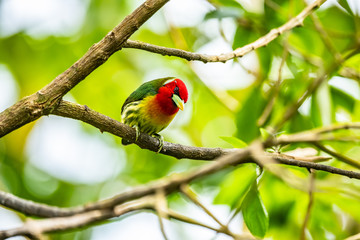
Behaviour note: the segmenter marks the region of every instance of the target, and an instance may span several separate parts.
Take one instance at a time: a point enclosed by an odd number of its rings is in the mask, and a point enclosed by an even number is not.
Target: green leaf
[[[282,9],[284,9],[283,7],[288,4],[286,0],[276,0],[272,2],[275,3],[277,5],[278,9],[275,9],[270,6],[264,1],[264,16],[265,22],[267,19],[266,26],[266,27],[271,28],[281,25],[284,21],[284,17],[283,14],[280,14]],[[272,19],[271,20],[271,21],[268,20]]]
[[[352,96],[338,88],[331,86],[331,89],[330,87],[331,94],[334,104],[336,107],[340,107],[340,106],[345,109],[350,113],[353,113],[354,111],[355,103],[356,101],[353,96]]]
[[[327,82],[324,82],[318,89],[312,98],[311,113],[312,119],[315,126],[319,126],[328,125],[332,123],[334,118],[332,99],[331,101],[329,86]]]
[[[356,31],[357,33],[355,19],[350,15],[338,7],[332,6],[323,11],[318,13],[320,21],[321,21],[325,30],[330,33],[335,33],[333,32],[344,34],[351,34],[354,38],[350,37],[342,37],[338,36],[330,38],[334,41],[335,45],[334,45],[338,50],[343,51],[344,47],[348,47],[349,42],[353,42],[356,38]],[[344,46],[338,46],[337,44],[341,42],[345,42]]]
[[[338,0],[338,2],[349,14],[353,15],[353,13],[349,5],[347,0]]]
[[[351,57],[352,58],[347,59],[343,65],[344,67],[348,67],[359,70],[360,62],[360,54],[357,54]],[[360,17],[357,17],[357,21],[360,22]]]
[[[262,95],[260,86],[253,85],[253,90],[245,101],[241,109],[237,114],[236,119],[237,128],[238,128],[237,132],[237,136],[243,140],[248,143],[258,137],[260,133],[257,124],[257,120],[262,113],[264,107],[265,101]]]
[[[262,128],[260,128],[260,132],[263,140],[264,140],[268,139],[271,135],[266,129]]]
[[[232,45],[233,49],[235,49],[241,47],[257,39],[257,35],[255,32],[250,29],[242,27],[244,26],[239,26],[236,30],[234,37],[233,46]]]
[[[355,100],[353,115],[353,121],[360,121],[360,102],[358,99],[356,102]]]
[[[292,32],[288,39],[290,44],[291,45],[300,52],[304,54],[308,54],[312,56],[321,56],[324,52],[325,47],[319,34],[309,28],[295,28]],[[323,59],[326,60],[328,59]]]
[[[267,78],[268,75],[271,67],[272,59],[272,54],[269,48],[260,48],[256,50],[256,52],[258,56],[260,65],[260,69],[259,71],[262,77],[263,78]]]
[[[303,114],[299,113],[297,113],[292,119],[289,126],[289,130],[288,128],[289,133],[293,133],[306,130],[313,128],[313,125],[310,117],[308,116],[304,116]]]
[[[258,191],[256,182],[255,181],[247,194],[243,202],[242,207],[244,220],[248,228],[253,235],[262,238],[264,237],[268,229],[269,225],[269,217]]]
[[[231,137],[221,136],[220,138],[230,144],[235,148],[243,148],[247,147],[247,144],[243,141],[240,139],[235,137]]]
[[[229,205],[232,209],[236,208],[244,197],[246,193],[255,181],[257,176],[256,171],[256,165],[252,163],[247,163],[249,164],[244,164],[239,167],[234,171],[233,171],[227,175],[225,180],[221,183],[220,190],[214,200],[214,204],[224,204]]]

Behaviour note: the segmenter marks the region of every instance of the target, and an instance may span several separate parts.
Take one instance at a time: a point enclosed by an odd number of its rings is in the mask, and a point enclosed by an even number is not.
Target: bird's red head
[[[165,112],[169,114],[173,114],[177,112],[179,109],[179,107],[182,111],[183,106],[181,102],[186,103],[188,99],[188,92],[186,86],[183,81],[179,79],[176,79],[162,86],[159,90],[157,96],[159,102]]]
[[[186,86],[183,81],[179,79],[176,79],[164,85],[164,87],[166,87],[170,90],[172,94],[176,94],[177,95],[186,103],[188,99],[188,92]]]

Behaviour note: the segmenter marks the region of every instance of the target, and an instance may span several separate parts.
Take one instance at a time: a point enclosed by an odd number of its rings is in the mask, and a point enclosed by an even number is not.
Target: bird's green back
[[[149,81],[144,83],[132,93],[130,95],[125,101],[122,107],[121,111],[122,113],[124,109],[127,104],[133,102],[141,100],[148,96],[151,96],[156,95],[160,87],[167,81],[171,79],[174,79],[174,77],[165,77],[167,78],[154,79],[156,80]]]

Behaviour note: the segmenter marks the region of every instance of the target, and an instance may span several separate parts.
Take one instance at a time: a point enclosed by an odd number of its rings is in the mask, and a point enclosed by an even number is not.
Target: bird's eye
[[[174,94],[179,95],[179,88],[176,86],[174,89]]]

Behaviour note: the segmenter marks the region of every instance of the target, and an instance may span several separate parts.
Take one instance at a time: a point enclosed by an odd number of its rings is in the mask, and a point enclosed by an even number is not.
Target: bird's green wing
[[[127,98],[122,106],[121,113],[124,109],[126,105],[132,102],[139,101],[143,99],[148,96],[156,95],[160,87],[167,81],[171,79],[174,79],[174,77],[165,77],[167,78],[154,79],[156,80],[149,81],[144,83],[132,93],[131,93],[129,97]]]

